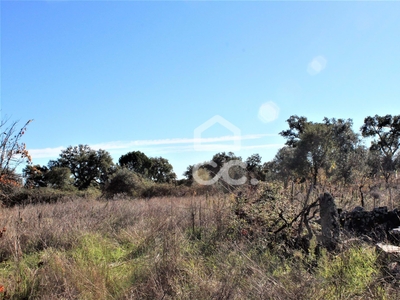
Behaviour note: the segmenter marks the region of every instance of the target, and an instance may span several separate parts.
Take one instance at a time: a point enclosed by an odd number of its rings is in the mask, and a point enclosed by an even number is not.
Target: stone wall
[[[387,207],[380,207],[376,208],[371,211],[367,211],[360,207],[356,207],[350,212],[338,210],[339,214],[339,220],[341,227],[345,233],[357,236],[362,236],[370,238],[374,242],[386,241],[389,240],[396,239],[392,230],[400,226],[400,212],[396,209],[388,211]]]

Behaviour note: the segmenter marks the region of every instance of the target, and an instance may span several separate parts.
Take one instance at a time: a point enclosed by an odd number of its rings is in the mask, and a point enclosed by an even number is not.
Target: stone
[[[339,217],[333,197],[329,193],[325,193],[319,197],[320,213],[320,222],[322,230],[322,234],[321,238],[323,246],[330,251],[334,250],[336,248],[339,238],[340,231],[339,224]]]
[[[382,251],[387,254],[400,254],[400,247],[398,246],[391,245],[389,244],[377,243],[376,245],[378,249]]]
[[[374,209],[371,211],[366,211],[360,208],[354,208],[351,212],[341,211],[339,218],[341,227],[346,231],[356,236],[367,236],[376,242],[380,242],[390,238],[390,232],[392,229],[400,226],[400,215],[396,208],[394,211],[388,211],[387,207],[379,207]]]

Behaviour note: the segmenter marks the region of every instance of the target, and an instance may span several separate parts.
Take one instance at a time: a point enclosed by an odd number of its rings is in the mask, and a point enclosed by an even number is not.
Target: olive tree
[[[290,129],[281,132],[280,135],[287,139],[286,145],[294,149],[292,161],[293,161],[292,167],[300,174],[310,178],[315,186],[316,185],[320,171],[323,170],[328,174],[332,173],[338,166],[343,168],[347,164],[346,158],[355,148],[358,138],[351,128],[353,120],[333,119],[324,118],[322,123],[308,121],[306,117],[300,117],[293,115],[287,121]],[[347,176],[345,171],[342,176]]]
[[[290,181],[294,181],[303,177],[303,168],[301,162],[295,160],[295,149],[289,146],[285,146],[279,149],[273,160],[267,162],[263,165],[263,169],[267,171],[268,180],[279,180],[283,182],[285,189]]]

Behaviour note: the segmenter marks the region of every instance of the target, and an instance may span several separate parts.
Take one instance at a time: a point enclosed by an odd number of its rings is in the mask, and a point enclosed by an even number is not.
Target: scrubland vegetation
[[[18,206],[1,210],[0,217],[5,230],[0,240],[1,249],[0,282],[6,288],[2,298],[20,299],[260,299],[397,299],[399,295],[397,279],[388,273],[384,264],[379,264],[379,256],[374,247],[359,240],[351,244],[344,244],[338,252],[330,253],[321,248],[317,251],[317,239],[313,236],[308,254],[290,240],[298,235],[293,231],[297,226],[288,227],[277,234],[273,233],[285,223],[279,215],[283,212],[287,221],[301,209],[301,202],[284,200],[289,192],[279,187],[266,186],[258,191],[250,191],[239,198],[231,194],[209,196],[167,197],[144,200],[116,199],[112,201],[100,201],[89,198],[64,198],[59,203]],[[250,223],[241,217],[238,211],[245,211],[248,217],[254,219]],[[351,201],[351,195],[345,194],[343,202]],[[318,223],[312,223],[314,230],[318,232]]]
[[[240,197],[228,193],[212,195],[142,199],[133,199],[96,200],[92,197],[82,198],[67,196],[54,203],[37,204],[1,209],[0,216],[4,230],[0,239],[0,281],[5,291],[1,297],[5,299],[246,299],[398,299],[400,292],[398,288],[398,279],[388,268],[388,264],[372,246],[360,239],[342,243],[338,251],[330,252],[317,246],[318,224],[314,219],[310,224],[314,233],[307,251],[296,239],[305,235],[306,231],[298,233],[301,220],[285,227],[285,222],[290,222],[302,210],[307,188],[302,184],[295,186],[295,198],[290,201],[291,189],[284,189],[281,185],[265,184],[254,190],[243,190]],[[339,205],[352,205],[354,195],[347,189],[331,191],[335,195]],[[366,198],[366,205],[372,208],[374,197],[369,194]],[[400,192],[396,189],[395,206],[400,205]],[[320,191],[316,190],[309,196],[314,200]],[[386,194],[382,192],[381,204],[385,204]]]
[[[400,259],[397,255],[386,255],[377,250],[373,240],[341,230],[338,246],[334,249],[326,249],[322,243],[318,201],[320,195],[327,192],[333,196],[339,209],[350,210],[361,205],[366,211],[384,205],[391,209],[400,207],[399,154],[400,116],[367,117],[361,131],[364,137],[377,137],[368,148],[362,145],[360,138],[351,128],[351,120],[324,119],[323,123],[313,123],[302,117],[292,116],[288,121],[289,129],[280,133],[288,141],[273,160],[262,164],[260,155],[255,154],[243,161],[233,153],[216,153],[212,159],[215,164],[190,165],[183,180],[177,180],[171,165],[165,158],[150,158],[138,151],[127,153],[115,165],[107,152],[81,145],[63,150],[59,159],[49,162],[48,166],[26,165],[23,182],[11,164],[21,159],[30,161],[29,151],[19,141],[27,127],[13,138],[14,123],[1,142],[0,201],[0,299],[399,299]],[[211,184],[199,184],[196,176],[206,183],[222,172],[229,172]],[[235,185],[225,179],[247,178],[246,183]],[[238,163],[227,169],[223,166],[233,161]]]

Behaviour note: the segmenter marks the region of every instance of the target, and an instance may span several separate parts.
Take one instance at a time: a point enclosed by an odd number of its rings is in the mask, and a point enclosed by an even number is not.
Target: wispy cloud
[[[65,147],[59,146],[61,147],[52,148],[34,149],[30,149],[29,151],[30,155],[34,158],[50,158],[57,157],[64,148],[65,150]]]
[[[150,155],[150,156],[155,155],[159,155],[169,153],[176,153],[193,152],[194,150],[193,145],[175,145],[177,146],[154,147],[144,147],[139,150],[143,152]],[[225,151],[223,152],[233,151],[233,149],[230,149],[230,145],[224,144],[219,143],[219,144],[202,145],[202,151],[207,152],[220,152]],[[242,146],[241,145],[240,150],[263,149],[277,149],[281,148],[285,145],[283,144],[272,143],[274,144],[266,144]]]
[[[253,135],[235,136],[227,136],[208,138],[202,138],[198,139],[192,138],[178,138],[168,139],[148,140],[126,141],[119,141],[109,142],[91,145],[94,149],[123,149],[132,147],[137,146],[154,146],[176,144],[193,144],[197,142],[204,144],[205,143],[211,143],[226,142],[238,140],[250,140],[257,139],[268,136],[278,136],[275,134],[251,134]]]
[[[155,153],[187,152],[195,150],[193,146],[195,142],[201,143],[203,151],[229,151],[229,144],[225,143],[237,140],[255,140],[270,136],[270,137],[274,137],[278,134],[249,134],[251,135],[235,136],[228,136],[194,139],[196,138],[175,138],[169,139],[147,140],[125,141],[115,141],[88,145],[93,149],[102,149],[111,151],[136,148],[140,147],[144,151]],[[54,158],[58,156],[62,150],[67,147],[59,146],[61,147],[38,149],[31,149],[29,152],[33,158]],[[275,147],[279,144],[269,144],[265,145],[247,146],[242,146],[241,149]]]

